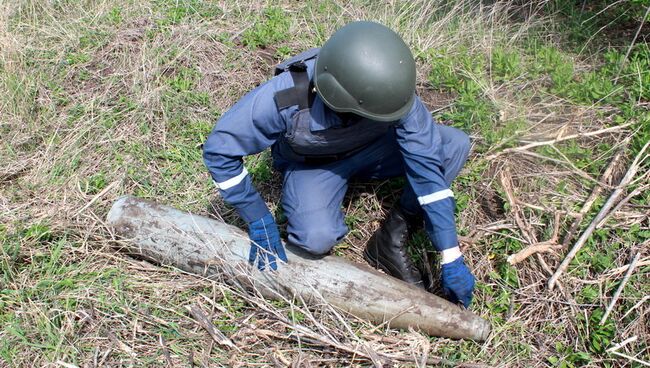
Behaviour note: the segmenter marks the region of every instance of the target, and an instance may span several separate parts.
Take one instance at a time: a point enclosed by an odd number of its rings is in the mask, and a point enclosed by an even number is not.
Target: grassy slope
[[[631,247],[648,256],[650,190],[636,196],[593,236],[562,279],[564,293],[545,289],[548,274],[534,256],[513,267],[504,260],[531,241],[550,239],[555,225],[563,237],[573,220],[565,213],[578,211],[625,137],[633,137],[613,177],[618,178],[650,135],[647,108],[650,80],[650,50],[641,42],[623,63],[630,30],[622,29],[624,43],[585,42],[599,25],[588,17],[599,9],[546,6],[517,8],[501,4],[479,10],[460,3],[418,1],[396,5],[369,5],[364,2],[275,2],[255,3],[160,0],[145,2],[33,1],[2,5],[0,160],[0,366],[32,366],[60,361],[75,364],[187,365],[190,359],[201,365],[289,362],[299,359],[342,365],[352,357],[338,349],[316,348],[291,340],[292,323],[335,336],[345,346],[363,345],[381,352],[439,356],[454,360],[509,366],[550,365],[625,365],[628,360],[603,352],[610,344],[636,335],[640,338],[620,351],[649,360],[647,303],[623,317],[650,289],[645,266],[634,274],[606,325],[594,324],[622,277],[609,271],[628,263]],[[419,91],[438,117],[473,134],[473,155],[455,186],[460,232],[466,236],[465,251],[479,282],[473,310],[492,321],[496,331],[486,344],[426,338],[416,332],[378,331],[358,320],[343,328],[328,311],[311,311],[280,303],[259,305],[222,285],[131,259],[114,251],[102,222],[110,203],[120,194],[131,193],[205,215],[215,209],[229,221],[241,224],[217,197],[202,164],[199,147],[219,115],[248,90],[269,77],[271,65],[294,52],[322,43],[333,30],[351,19],[377,19],[398,30],[411,45],[419,62]],[[345,203],[351,232],[335,253],[358,260],[363,244],[397,195],[400,181],[354,184]],[[208,344],[206,336],[187,315],[184,305],[196,302],[215,312],[215,323],[240,346],[243,352],[229,352]],[[277,174],[269,169],[268,154],[247,159],[247,165],[272,210],[277,208],[279,185]],[[571,133],[583,133],[629,123],[633,125],[613,132],[512,154],[502,150]],[[413,254],[421,259],[436,257],[413,241]],[[553,270],[563,257],[544,253],[543,261]],[[587,217],[592,217],[607,197],[607,189]],[[635,186],[647,183],[647,164]],[[625,11],[631,24],[638,24],[637,13]],[[265,336],[255,330],[275,331]],[[218,302],[211,306],[203,295]]]

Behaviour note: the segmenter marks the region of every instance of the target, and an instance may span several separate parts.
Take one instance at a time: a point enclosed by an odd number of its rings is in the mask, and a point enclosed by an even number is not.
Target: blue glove
[[[464,258],[462,256],[451,262],[442,265],[441,278],[443,290],[451,302],[456,303],[460,301],[467,309],[470,305],[475,284],[475,279],[464,262]]]
[[[269,213],[258,220],[249,223],[249,235],[251,242],[251,247],[249,255],[249,263],[254,264],[257,258],[257,266],[259,270],[264,270],[267,262],[273,270],[277,270],[276,260],[276,256],[285,262],[288,261],[284,248],[281,242],[277,225],[272,215]]]

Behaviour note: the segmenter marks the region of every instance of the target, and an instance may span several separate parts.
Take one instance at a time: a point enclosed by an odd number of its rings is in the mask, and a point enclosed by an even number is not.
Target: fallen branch
[[[640,252],[637,252],[635,256],[632,261],[628,270],[612,298],[612,299],[603,316],[600,321],[600,325],[604,324],[621,294],[627,282],[631,276],[635,268],[640,257]]]
[[[92,205],[99,199],[119,184],[119,181],[114,181],[106,187],[96,195],[85,205],[75,213],[75,216],[78,216],[89,207]]]
[[[490,160],[507,153],[527,151],[531,148],[555,144],[561,142],[573,139],[593,136],[608,133],[622,129],[632,125],[635,122],[628,122],[628,123],[595,131],[584,133],[578,133],[562,137],[561,135],[553,139],[539,142],[535,142],[527,144],[523,146],[512,148],[508,148],[502,151],[486,157],[487,160]]]
[[[548,287],[552,290],[560,275],[567,269],[570,262],[584,245],[596,228],[597,225],[609,214],[610,210],[614,205],[625,190],[627,185],[631,182],[633,178],[636,174],[641,164],[647,156],[643,156],[650,145],[648,141],[639,152],[630,166],[627,172],[594,219],[576,242],[556,271],[551,277],[548,282]]]
[[[630,265],[626,265],[607,271],[603,277],[603,279],[606,279],[616,275],[622,273],[626,272],[629,269]],[[638,262],[637,267],[641,267],[650,265],[650,257],[648,257]]]
[[[229,338],[228,338],[219,331],[205,314],[198,306],[194,305],[189,305],[191,306],[186,306],[186,308],[199,325],[205,329],[216,343],[222,346],[239,350]]]
[[[165,340],[162,335],[163,334],[159,334],[159,342],[161,346],[163,353],[164,356],[166,360],[168,368],[169,367],[173,367],[173,362],[172,362],[170,353]]]
[[[508,167],[506,167],[501,173],[501,183],[511,207],[517,226],[521,231],[523,236],[528,244],[536,244],[537,242],[536,236],[529,223],[524,220],[521,214],[521,210],[513,191],[513,184],[511,178],[510,172]],[[540,266],[548,276],[552,275],[552,271],[540,253],[533,253],[535,256]],[[559,230],[559,214],[556,212],[556,227],[554,231],[554,236],[556,237]],[[560,289],[563,294],[569,301],[573,301],[571,295],[564,290],[560,284]],[[575,310],[575,306],[570,307]]]
[[[638,302],[633,306],[623,315],[621,319],[625,319],[628,315],[643,304],[648,300],[650,299],[650,296],[646,295]]]
[[[621,73],[625,66],[628,60],[630,53],[634,46],[649,14],[650,14],[650,4],[646,9],[646,11],[638,27],[634,37],[628,48],[621,64],[618,69],[617,74],[614,80],[614,84],[618,83],[619,78]]]
[[[610,212],[610,214],[601,220],[597,226],[598,229],[603,226],[610,217],[613,214],[617,213],[620,209],[622,207],[626,204],[633,198],[640,194],[645,192],[646,190],[650,188],[650,184],[644,185],[638,187],[634,190],[627,196],[618,203]],[[650,172],[647,173],[650,174]]]
[[[647,362],[631,356],[621,353],[620,353],[617,351],[610,352],[610,353],[627,359],[634,362],[650,367],[650,362]]]
[[[590,210],[603,189],[603,186],[597,184],[579,211],[580,217],[576,218],[569,229],[564,238],[562,244],[566,248],[578,229],[584,217]],[[625,150],[630,140],[630,136],[621,143],[621,147],[612,159],[600,178],[600,182],[611,184],[609,180],[615,169],[618,165],[624,155]]]
[[[561,246],[554,242],[543,242],[535,245],[529,246],[514,254],[508,256],[507,261],[509,264],[514,265],[521,262],[533,254],[553,252],[553,251],[561,248]]]
[[[562,247],[557,243],[559,234],[560,222],[560,213],[556,211],[554,219],[554,228],[553,233],[550,240],[532,245],[529,246],[516,253],[511,255],[507,258],[507,262],[513,265],[521,262],[530,256],[534,254],[545,252],[551,252]]]
[[[502,187],[505,193],[515,219],[515,223],[520,230],[523,237],[529,245],[536,243],[533,232],[532,232],[529,224],[525,222],[521,215],[520,207],[514,193],[513,189],[512,176],[509,167],[506,166],[502,171],[500,179]]]

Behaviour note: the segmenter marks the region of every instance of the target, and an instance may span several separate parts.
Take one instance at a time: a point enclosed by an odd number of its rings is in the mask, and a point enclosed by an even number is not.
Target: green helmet
[[[317,92],[326,105],[338,112],[350,112],[374,120],[385,122],[398,120],[409,111],[414,101],[416,72],[414,59],[408,47],[398,34],[378,23],[366,21],[356,21],[348,24],[336,31],[322,47],[317,57],[314,79]]]

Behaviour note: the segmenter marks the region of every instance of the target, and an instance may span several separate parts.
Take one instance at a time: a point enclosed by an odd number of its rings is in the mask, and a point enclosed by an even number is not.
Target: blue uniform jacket
[[[251,178],[243,164],[242,157],[258,153],[271,146],[286,131],[287,123],[298,110],[296,105],[279,111],[274,100],[274,94],[278,91],[294,86],[290,73],[282,73],[259,86],[247,94],[219,119],[203,147],[203,158],[212,178],[226,202],[234,206],[242,218],[248,222],[255,221],[270,212],[253,185]],[[441,140],[437,125],[420,99],[416,97],[415,101],[409,113],[401,119],[395,127],[395,134],[405,165],[407,179],[415,193],[428,221],[427,231],[434,246],[440,251],[458,246],[455,227],[453,194],[446,184],[443,174]],[[337,114],[325,106],[317,95],[311,108],[313,119],[311,123],[313,130],[326,129],[341,123]],[[314,59],[307,62],[309,77],[313,74]]]

